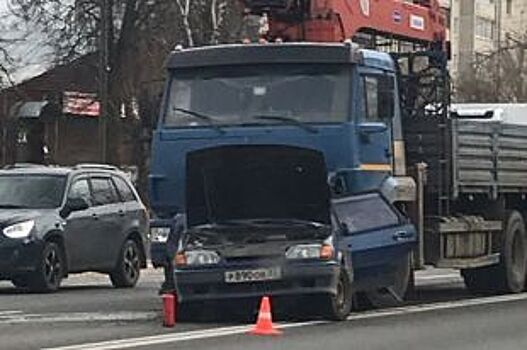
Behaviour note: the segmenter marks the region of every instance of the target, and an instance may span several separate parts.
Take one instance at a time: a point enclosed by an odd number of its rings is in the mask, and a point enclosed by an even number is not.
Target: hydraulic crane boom
[[[247,9],[254,14],[265,14],[268,18],[268,24],[269,30],[267,35],[270,39],[279,38],[288,41],[339,42],[353,38],[362,33],[386,37],[437,48],[444,48],[446,37],[446,20],[441,10],[437,0],[416,0],[412,1],[394,0],[241,0]]]

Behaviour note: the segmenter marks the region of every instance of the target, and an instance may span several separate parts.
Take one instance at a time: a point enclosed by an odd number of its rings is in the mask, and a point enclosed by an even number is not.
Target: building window
[[[477,17],[476,20],[476,28],[475,32],[476,36],[478,36],[487,39],[493,39],[494,29],[494,21],[491,20],[483,17]]]
[[[506,0],[506,12],[509,16],[512,12],[512,0]]]

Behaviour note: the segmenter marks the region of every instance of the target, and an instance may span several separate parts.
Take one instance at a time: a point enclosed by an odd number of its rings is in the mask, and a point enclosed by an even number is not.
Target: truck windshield
[[[63,176],[39,175],[2,175],[0,178],[0,209],[50,209],[60,207],[67,178]]]
[[[261,65],[226,67],[214,67],[173,71],[169,100],[164,120],[165,127],[183,127],[223,125],[284,124],[284,121],[307,123],[319,123],[344,122],[349,117],[350,68],[342,65],[280,64],[282,65]]]

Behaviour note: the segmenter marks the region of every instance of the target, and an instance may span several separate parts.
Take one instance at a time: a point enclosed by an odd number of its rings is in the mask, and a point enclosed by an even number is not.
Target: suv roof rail
[[[73,167],[73,169],[93,169],[117,171],[119,170],[119,168],[115,166],[106,164],[86,163],[84,164],[78,164]]]
[[[48,166],[44,164],[28,163],[13,163],[15,164],[10,164],[6,165],[1,169],[6,170],[17,169],[32,168],[39,168],[46,167]]]

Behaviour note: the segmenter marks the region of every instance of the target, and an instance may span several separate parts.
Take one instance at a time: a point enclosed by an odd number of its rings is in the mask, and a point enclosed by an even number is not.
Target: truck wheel
[[[512,211],[508,218],[505,234],[502,241],[501,256],[498,270],[500,286],[503,291],[513,293],[518,293],[524,291],[527,268],[527,256],[526,252],[527,246],[525,227],[524,221],[522,215],[517,211]]]
[[[408,294],[413,290],[414,278],[414,272],[412,266],[412,253],[408,252],[404,258],[397,264],[394,274],[394,281],[392,285],[381,290],[370,291],[365,293],[372,306],[380,308],[391,307],[400,305],[406,299]]]
[[[323,313],[325,317],[331,320],[337,321],[341,321],[345,320],[351,311],[352,303],[352,295],[351,284],[349,280],[348,274],[343,270],[341,270],[338,277],[337,287],[337,291],[336,295],[331,295],[324,298],[323,303]]]
[[[29,289],[34,292],[41,292],[45,293],[50,292],[54,292],[58,290],[64,275],[64,256],[60,247],[55,243],[51,242],[47,242],[42,252],[41,258],[35,271],[29,276],[28,283]]]
[[[121,250],[118,262],[114,270],[110,274],[110,279],[114,287],[119,288],[130,288],[136,285],[140,275],[141,262],[140,253],[136,243],[132,240],[127,240]]]
[[[473,293],[482,293],[486,294],[499,292],[514,293],[518,293],[523,291],[525,286],[527,269],[527,253],[526,255],[527,244],[524,221],[522,215],[516,211],[511,211],[508,217],[502,241],[500,260],[498,265],[480,268],[462,270],[461,273],[467,288]]]

